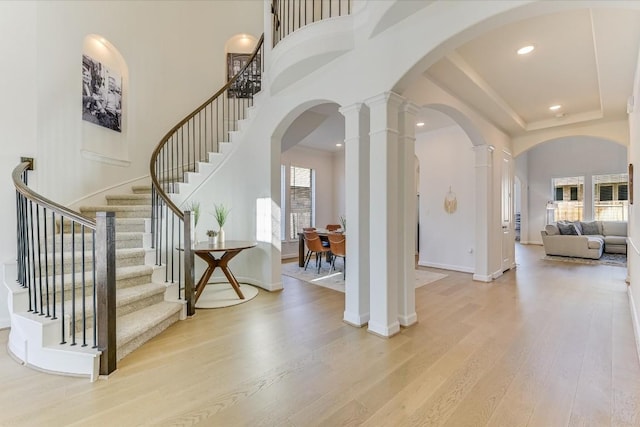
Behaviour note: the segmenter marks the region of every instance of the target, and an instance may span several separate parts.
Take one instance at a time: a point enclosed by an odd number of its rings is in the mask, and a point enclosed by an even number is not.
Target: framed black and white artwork
[[[229,98],[252,98],[254,94],[260,91],[261,78],[260,61],[259,53],[254,62],[239,75],[229,88],[228,94]],[[235,76],[245,67],[250,60],[252,55],[251,53],[227,53],[227,82]]]
[[[88,56],[83,54],[82,69],[82,116],[83,120],[108,128],[115,131],[121,132],[122,120],[122,77],[115,71],[107,67],[100,62]]]

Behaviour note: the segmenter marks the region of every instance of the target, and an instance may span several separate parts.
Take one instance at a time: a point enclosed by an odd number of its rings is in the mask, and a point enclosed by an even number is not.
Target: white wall
[[[467,272],[474,272],[475,228],[475,155],[469,138],[459,126],[452,126],[433,131],[416,134],[416,152],[420,168],[419,182],[420,194],[420,242],[419,265],[435,267]],[[444,201],[449,189],[457,196],[457,210],[451,215],[444,210]]]
[[[635,165],[633,195],[634,204],[629,206],[628,274],[630,285],[628,292],[638,354],[640,357],[640,322],[639,318],[640,314],[640,210],[636,209],[640,201],[640,187],[639,183],[640,147],[637,142],[640,141],[640,54],[636,68],[632,98],[635,104],[629,116],[630,139],[631,143],[629,149],[629,162]]]
[[[561,139],[538,145],[526,153],[526,162],[527,176],[522,171],[522,161],[516,161],[517,173],[524,181],[528,182],[528,242],[542,244],[540,233],[546,223],[546,202],[553,199],[551,179],[557,177],[585,176],[584,220],[592,220],[592,190],[591,175],[614,173],[627,173],[627,147],[613,142],[591,137],[574,137]]]
[[[3,238],[0,242],[0,260],[15,260],[16,242],[15,192],[10,173],[18,164],[21,156],[34,156],[36,152],[37,128],[32,124],[37,120],[36,99],[36,78],[37,64],[35,51],[36,39],[36,7],[34,3],[18,1],[3,2],[0,5],[0,51],[2,55],[0,62],[0,126],[2,133],[0,137],[0,168],[3,172],[0,181],[0,234]],[[7,306],[6,286],[0,284],[0,328],[9,326],[9,316]],[[7,277],[7,280],[15,280],[15,277]],[[0,280],[4,274],[2,270]]]
[[[346,209],[345,200],[346,195],[345,190],[346,186],[345,167],[345,154],[344,150],[333,153],[333,163],[334,185],[334,209],[333,218],[339,219],[341,216],[345,216]]]

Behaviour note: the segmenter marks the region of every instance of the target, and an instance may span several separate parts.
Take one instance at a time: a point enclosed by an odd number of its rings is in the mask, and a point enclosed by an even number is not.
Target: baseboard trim
[[[493,279],[493,275],[485,275],[473,274],[473,277],[472,277],[474,281],[489,282],[491,282]]]
[[[413,313],[408,315],[402,316],[402,315],[398,317],[399,322],[401,327],[409,327],[417,323],[418,319],[417,318],[417,313]]]
[[[145,175],[140,177],[134,178],[100,189],[66,204],[68,206],[75,206],[85,202],[84,201],[104,194],[111,191],[119,191],[121,187],[123,191],[129,186],[136,182],[141,181],[145,182],[150,179],[150,175]]]
[[[368,324],[370,316],[370,313],[356,314],[358,313],[350,313],[345,311],[343,315],[343,321],[348,324],[356,327],[360,328]]]
[[[631,286],[627,286],[627,292],[629,301],[632,320],[632,324],[634,332],[635,341],[636,347],[636,354],[640,362],[640,323],[637,311],[636,312],[636,307],[631,290]]]
[[[419,260],[417,265],[421,266],[442,269],[446,270],[457,271],[467,273],[474,273],[474,269],[470,267],[452,265],[428,262],[428,261]]]
[[[378,322],[373,322],[369,321],[368,326],[368,332],[380,337],[385,338],[389,338],[395,335],[400,332],[400,325],[398,321],[393,322],[388,325],[382,324]]]

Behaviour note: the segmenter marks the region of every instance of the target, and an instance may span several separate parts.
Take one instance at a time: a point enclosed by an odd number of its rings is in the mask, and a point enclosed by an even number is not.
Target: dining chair
[[[346,236],[340,234],[334,233],[330,233],[328,236],[331,252],[333,256],[331,268],[335,271],[335,261],[337,257],[343,258],[344,264],[343,274],[343,278],[346,278]]]
[[[330,232],[335,231],[340,229],[342,227],[338,224],[330,224],[326,225],[326,230]]]
[[[317,273],[319,273],[322,261],[322,253],[328,253],[330,249],[328,246],[323,246],[323,245],[316,231],[304,231],[305,244],[308,250],[305,261],[305,272],[306,270],[310,259],[313,253],[317,254],[316,255],[316,259]]]

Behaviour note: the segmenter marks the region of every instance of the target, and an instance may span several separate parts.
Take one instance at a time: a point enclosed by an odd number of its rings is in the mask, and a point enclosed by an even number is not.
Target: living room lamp
[[[556,207],[556,205],[554,201],[548,201],[546,205],[546,225],[551,224],[554,222],[554,215]]]

